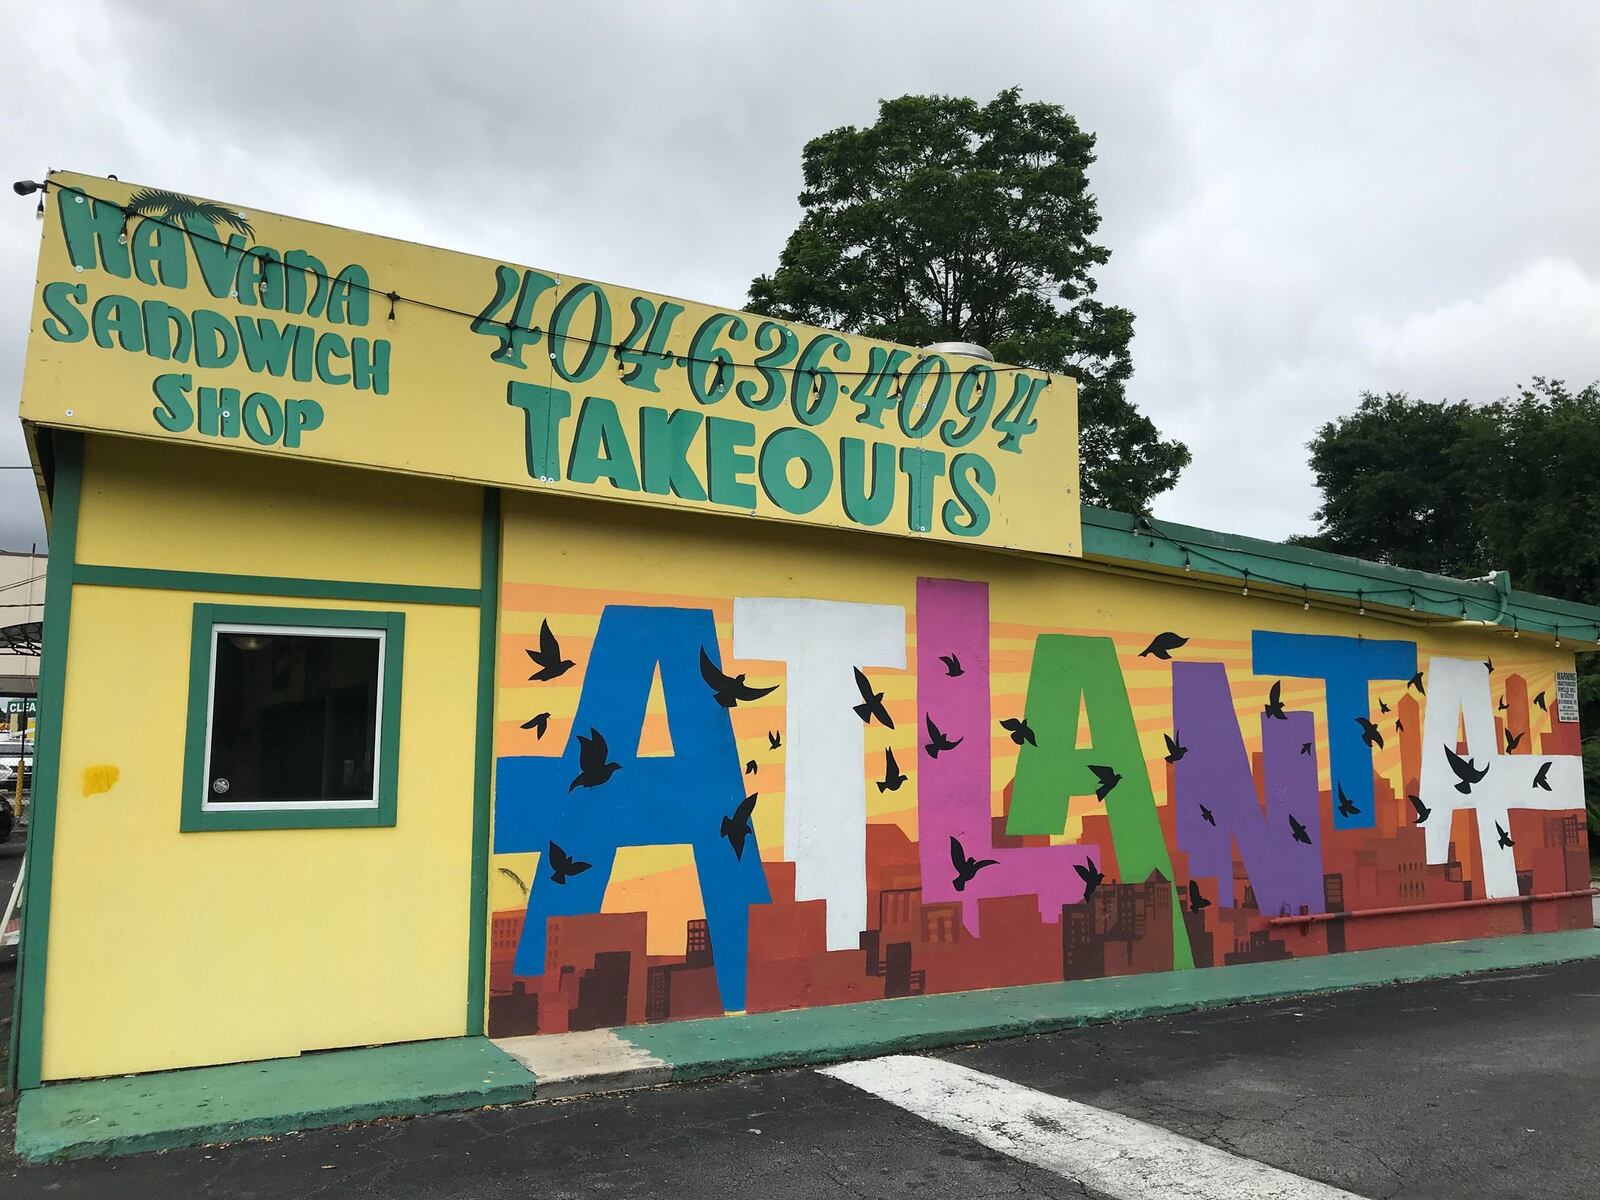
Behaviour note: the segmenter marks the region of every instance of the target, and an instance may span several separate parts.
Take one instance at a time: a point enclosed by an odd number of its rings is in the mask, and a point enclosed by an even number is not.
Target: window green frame
[[[313,609],[271,606],[247,606],[198,603],[194,606],[180,826],[182,832],[357,827],[393,827],[397,819],[397,780],[403,665],[404,614],[398,612]],[[238,811],[206,809],[206,760],[214,626],[221,624],[242,624],[262,626],[339,628],[380,631],[384,636],[383,666],[379,702],[377,806],[370,807],[253,809]]]

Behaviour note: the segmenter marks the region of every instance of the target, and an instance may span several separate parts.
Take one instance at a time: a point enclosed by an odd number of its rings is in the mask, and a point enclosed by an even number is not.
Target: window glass
[[[247,806],[375,806],[384,636],[379,630],[221,625],[214,626],[205,808]]]

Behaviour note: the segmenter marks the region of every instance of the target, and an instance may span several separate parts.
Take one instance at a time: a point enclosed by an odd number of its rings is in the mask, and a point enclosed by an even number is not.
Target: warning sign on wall
[[[1555,676],[1556,685],[1557,717],[1561,722],[1577,722],[1579,715],[1577,679],[1576,672],[1557,672]]]

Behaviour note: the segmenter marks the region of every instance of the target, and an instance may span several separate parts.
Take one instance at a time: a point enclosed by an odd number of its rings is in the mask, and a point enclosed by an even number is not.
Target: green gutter
[[[1345,604],[1413,611],[1422,619],[1470,620],[1587,643],[1600,642],[1600,608],[1511,589],[1503,571],[1490,580],[1469,581],[1337,555],[1314,549],[1207,530],[1152,518],[1144,518],[1085,505],[1082,509],[1084,552],[1087,560],[1167,572],[1188,570],[1194,575],[1239,585],[1335,599]]]
[[[82,465],[82,437],[78,433],[58,430],[53,433],[54,477],[51,499],[43,638],[38,689],[39,695],[33,788],[25,862],[26,875],[11,1049],[8,1076],[17,1088],[36,1088],[41,1084],[44,1007],[62,721]]]

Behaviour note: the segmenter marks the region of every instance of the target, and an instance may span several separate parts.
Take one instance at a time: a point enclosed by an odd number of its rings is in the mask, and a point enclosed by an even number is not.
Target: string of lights
[[[847,378],[879,378],[885,371],[844,369],[831,366],[780,366],[763,361],[739,362],[729,354],[701,358],[690,354],[639,349],[625,342],[609,342],[532,325],[522,326],[511,320],[494,320],[475,312],[345,278],[336,281],[342,286],[388,302],[388,320],[396,321],[398,305],[407,305],[503,329],[508,340],[520,332],[550,338],[550,358],[557,356],[553,346],[556,341],[603,349],[616,355],[619,371],[626,370],[625,354],[671,359],[681,366],[712,366],[717,373],[710,390],[718,391],[724,379],[723,371],[764,373],[771,372],[792,377],[812,376],[814,389],[821,390],[825,375]],[[123,231],[119,239],[125,245],[131,220],[149,221],[224,248],[229,245],[222,238],[155,214],[135,211],[132,206],[76,188],[68,188],[98,203],[108,205],[123,213]],[[41,192],[36,216],[44,218],[44,196],[50,189],[63,190],[63,185],[47,178],[43,182],[19,181],[13,188],[20,195]],[[262,259],[281,269],[302,272],[306,277],[332,285],[336,278],[310,265]],[[996,374],[1031,372],[1052,380],[1052,372],[1040,368],[984,362],[980,365]],[[889,397],[897,399],[903,376],[898,368],[889,374],[893,382]],[[914,361],[922,361],[925,353],[913,350]],[[264,293],[268,285],[264,279],[260,286]]]
[[[1154,544],[1158,538],[1181,554],[1184,571],[1191,572],[1198,561],[1241,579],[1241,594],[1248,597],[1252,584],[1274,587],[1292,593],[1299,591],[1303,609],[1310,610],[1312,593],[1337,596],[1355,603],[1358,615],[1365,615],[1368,601],[1389,608],[1400,608],[1399,602],[1389,603],[1384,597],[1404,598],[1409,612],[1416,612],[1419,601],[1440,607],[1459,602],[1461,620],[1476,620],[1484,624],[1504,624],[1505,609],[1457,594],[1440,592],[1423,586],[1399,585],[1357,589],[1338,587],[1318,582],[1314,587],[1305,580],[1289,580],[1261,573],[1219,557],[1199,545],[1174,536],[1143,516],[1136,519],[1137,528]],[[1560,647],[1562,634],[1589,641],[1600,641],[1600,622],[1574,621],[1563,623],[1526,620],[1513,612],[1509,620],[1513,639],[1518,639],[1523,628],[1553,635],[1556,646]],[[1475,616],[1469,611],[1471,606],[1479,606],[1479,615]]]

